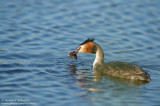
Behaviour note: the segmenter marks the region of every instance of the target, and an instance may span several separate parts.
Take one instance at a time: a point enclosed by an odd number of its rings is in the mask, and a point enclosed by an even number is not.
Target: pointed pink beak
[[[72,51],[74,55],[75,54],[79,53],[80,48],[76,48],[76,49]]]

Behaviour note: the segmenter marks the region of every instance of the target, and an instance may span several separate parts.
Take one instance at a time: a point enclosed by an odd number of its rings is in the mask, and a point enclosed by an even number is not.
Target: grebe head
[[[96,52],[96,47],[94,42],[92,42],[96,39],[92,38],[89,38],[86,40],[77,47],[74,51],[77,51],[78,54],[78,52],[85,53],[91,53],[95,54]]]

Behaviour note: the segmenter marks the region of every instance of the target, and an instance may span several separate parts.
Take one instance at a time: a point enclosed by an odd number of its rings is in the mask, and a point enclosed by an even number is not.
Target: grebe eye
[[[81,46],[79,46],[78,49],[81,49]]]

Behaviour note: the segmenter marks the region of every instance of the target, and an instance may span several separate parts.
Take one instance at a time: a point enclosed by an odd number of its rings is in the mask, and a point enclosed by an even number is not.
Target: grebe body
[[[74,51],[78,51],[74,53],[77,53],[75,54],[80,53],[91,53],[96,54],[96,57],[93,63],[93,70],[97,72],[98,73],[100,73],[106,75],[122,78],[134,80],[149,81],[151,80],[149,74],[142,69],[142,68],[135,64],[128,62],[123,62],[119,61],[107,63],[104,63],[104,55],[103,50],[100,45],[94,42],[93,43],[94,39],[95,38],[91,39],[88,39],[79,45]]]
[[[128,79],[135,80],[150,81],[150,78],[148,73],[147,73],[140,67],[135,64],[128,62],[117,61],[115,62],[110,62],[105,64],[99,65],[95,65],[93,69],[97,72],[104,75],[107,75],[116,77]]]

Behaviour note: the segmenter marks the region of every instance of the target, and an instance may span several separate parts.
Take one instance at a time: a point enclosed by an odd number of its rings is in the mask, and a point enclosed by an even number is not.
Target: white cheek
[[[80,48],[79,52],[83,52],[82,48],[81,50]]]
[[[82,45],[80,50],[78,51],[80,52],[84,52],[83,48],[85,47]]]

